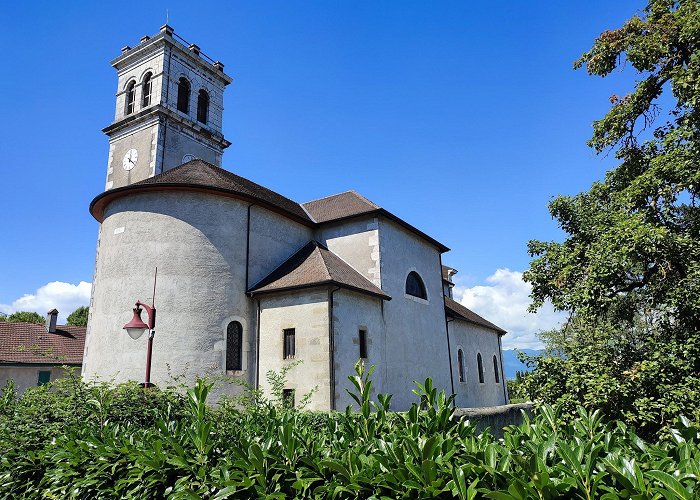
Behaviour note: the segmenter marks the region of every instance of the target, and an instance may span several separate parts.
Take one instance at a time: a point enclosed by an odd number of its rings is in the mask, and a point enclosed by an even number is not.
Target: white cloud
[[[566,317],[565,313],[555,312],[551,304],[547,303],[535,313],[526,312],[530,302],[529,295],[532,287],[521,278],[524,273],[507,269],[499,269],[485,280],[489,285],[479,285],[471,287],[454,286],[454,298],[470,309],[508,331],[508,334],[503,337],[503,349],[524,348],[537,349],[543,347],[535,335],[540,331],[554,328],[560,325]]]
[[[55,308],[59,311],[59,323],[65,323],[67,316],[79,306],[85,306],[89,305],[91,289],[91,283],[82,281],[76,285],[69,283],[55,281],[47,284],[41,287],[32,294],[26,294],[9,304],[0,304],[0,312],[7,314],[19,311],[33,311],[45,316],[48,311]]]

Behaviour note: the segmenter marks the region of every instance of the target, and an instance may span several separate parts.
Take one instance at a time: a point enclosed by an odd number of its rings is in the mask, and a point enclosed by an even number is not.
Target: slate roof
[[[354,191],[349,191],[304,203],[302,205],[315,221],[319,223],[356,216],[377,211],[380,207]]]
[[[442,252],[449,251],[449,248],[393,214],[354,191],[350,190],[345,192],[304,203],[301,205],[318,224],[328,224],[363,215],[381,215],[395,222],[406,229],[418,235],[437,247]]]
[[[16,323],[0,322],[0,364],[39,364],[43,365],[52,364],[81,365],[83,360],[86,327],[67,326],[57,325],[55,333],[48,333],[44,324]]]
[[[507,333],[506,331],[485,319],[453,299],[446,296],[444,298],[446,311],[447,315],[457,319],[461,319],[484,327],[495,331],[501,335]]]
[[[375,296],[390,301],[391,297],[319,242],[315,241],[310,241],[271,273],[247,291],[252,295],[289,290],[300,289],[323,285],[334,285]]]
[[[94,198],[90,206],[90,211],[97,220],[101,221],[104,209],[110,201],[127,193],[157,189],[197,189],[230,195],[259,203],[309,225],[313,224],[312,220],[303,208],[297,203],[271,190],[217,166],[202,160],[197,159],[186,163],[150,178],[122,187],[106,191]]]

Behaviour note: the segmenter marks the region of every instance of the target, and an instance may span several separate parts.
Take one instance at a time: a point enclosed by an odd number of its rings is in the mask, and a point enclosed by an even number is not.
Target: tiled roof
[[[17,323],[0,322],[0,364],[6,363],[17,364],[57,364],[82,365],[86,327],[65,326],[57,325],[55,333],[48,333],[44,324]]]
[[[380,207],[353,190],[323,198],[301,204],[316,222],[321,223],[377,211]]]
[[[301,204],[317,224],[324,224],[364,215],[382,215],[433,244],[443,253],[450,249],[439,242],[393,214],[354,191],[353,190]]]
[[[449,297],[444,297],[446,310],[447,314],[452,317],[470,322],[498,332],[500,334],[505,334],[506,331],[490,322],[472,311],[458,302]]]
[[[379,297],[390,301],[391,297],[344,261],[321,244],[312,240],[283,263],[269,275],[251,288],[249,292],[253,295],[257,294],[312,287],[322,285],[334,285]]]
[[[307,224],[314,224],[304,209],[297,203],[271,190],[210,163],[196,159],[150,178],[135,183],[131,185],[109,190],[97,196],[91,203],[90,210],[96,219],[102,220],[104,208],[111,200],[131,192],[155,189],[175,188],[202,189],[235,196],[260,203],[276,211],[280,211],[287,215]]]

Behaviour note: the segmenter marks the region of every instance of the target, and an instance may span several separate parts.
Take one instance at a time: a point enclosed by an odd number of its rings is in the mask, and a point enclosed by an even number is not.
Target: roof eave
[[[334,280],[326,280],[324,281],[290,286],[271,289],[253,290],[249,290],[245,293],[251,297],[262,295],[307,289],[311,288],[331,286],[331,285],[369,295],[388,301],[392,299],[388,294],[375,292],[356,287]]]
[[[131,194],[148,192],[167,191],[176,191],[203,192],[250,202],[260,205],[269,210],[284,216],[309,227],[314,227],[315,223],[311,220],[307,220],[272,204],[262,199],[252,196],[223,189],[191,183],[155,183],[151,184],[134,184],[108,190],[96,196],[91,202],[89,208],[90,213],[98,222],[102,223],[104,219],[104,212],[108,204],[115,200]]]

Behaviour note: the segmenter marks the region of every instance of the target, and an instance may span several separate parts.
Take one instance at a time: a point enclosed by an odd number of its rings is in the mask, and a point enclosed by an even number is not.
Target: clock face
[[[185,154],[182,159],[182,163],[186,163],[195,159],[197,158],[192,154]]]
[[[128,150],[125,155],[123,159],[123,168],[128,171],[135,167],[138,159],[138,155],[137,150],[132,148],[133,149]]]

